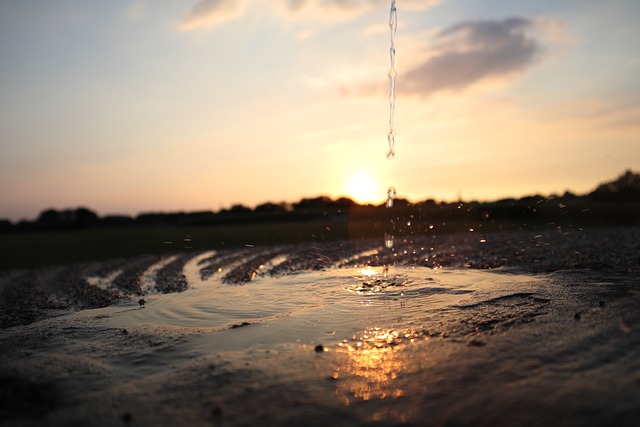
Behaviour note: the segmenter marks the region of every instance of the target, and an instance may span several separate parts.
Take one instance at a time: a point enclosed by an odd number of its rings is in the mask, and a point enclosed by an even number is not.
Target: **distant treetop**
[[[628,170],[616,179],[612,181],[601,184],[592,192],[588,194],[588,197],[594,200],[603,201],[640,201],[640,174]]]
[[[240,204],[236,204],[227,209],[222,209],[217,213],[212,211],[190,212],[157,212],[141,213],[134,218],[124,215],[109,215],[101,218],[94,212],[85,207],[70,208],[59,210],[51,208],[43,210],[35,221],[23,220],[14,226],[9,220],[0,218],[0,232],[15,230],[66,230],[99,227],[132,226],[137,224],[152,225],[201,225],[248,221],[298,221],[302,218],[315,219],[323,215],[346,215],[357,210],[361,212],[378,210],[387,213],[384,203],[380,205],[361,205],[346,196],[334,200],[324,195],[311,198],[304,198],[295,203],[278,203],[266,202],[252,208]],[[534,206],[546,200],[552,200],[575,203],[602,202],[606,205],[622,202],[627,206],[627,202],[640,203],[640,174],[627,169],[622,175],[612,181],[601,184],[593,191],[585,195],[577,195],[567,191],[561,196],[554,195],[547,197],[540,195],[533,195],[516,199],[510,198],[491,202],[492,209],[507,208],[514,212],[514,218],[522,215],[522,206]],[[416,203],[412,203],[402,198],[395,198],[394,208],[425,210],[445,209],[449,205],[457,205],[461,202],[437,202],[431,199]],[[469,206],[480,202],[464,202]],[[497,210],[492,217],[497,219]]]

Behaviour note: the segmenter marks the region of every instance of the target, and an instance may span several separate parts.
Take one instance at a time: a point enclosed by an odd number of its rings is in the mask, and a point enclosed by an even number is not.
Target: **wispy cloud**
[[[138,20],[144,18],[147,12],[147,4],[145,0],[136,0],[129,4],[125,13],[127,18],[131,20]]]
[[[388,8],[390,4],[389,0],[281,0],[273,3],[279,3],[279,7],[283,8],[287,13],[296,17],[303,15],[308,15],[320,20],[338,20],[359,15],[373,9]],[[403,0],[401,8],[407,10],[424,10],[439,3],[441,0]]]
[[[401,90],[418,95],[427,96],[441,90],[461,90],[477,83],[492,79],[502,78],[523,73],[540,59],[545,51],[536,36],[536,21],[518,17],[496,21],[472,21],[460,23],[442,30],[436,34],[437,47],[435,53],[423,62],[405,73],[400,80]]]
[[[185,15],[180,23],[181,30],[191,30],[210,27],[242,16],[246,8],[247,0],[199,0]]]
[[[276,12],[288,19],[311,19],[319,21],[341,21],[361,15],[373,9],[389,7],[389,0],[270,0],[266,3]],[[189,30],[211,27],[223,22],[241,17],[246,9],[247,0],[199,0],[189,11],[180,23],[180,29]],[[410,10],[424,10],[440,2],[440,0],[403,0],[401,9]]]

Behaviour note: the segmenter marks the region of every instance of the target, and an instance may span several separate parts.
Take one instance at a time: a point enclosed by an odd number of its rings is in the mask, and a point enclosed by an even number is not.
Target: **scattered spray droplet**
[[[394,235],[390,234],[385,234],[384,239],[385,246],[387,249],[391,249],[394,247],[395,243],[395,239]]]

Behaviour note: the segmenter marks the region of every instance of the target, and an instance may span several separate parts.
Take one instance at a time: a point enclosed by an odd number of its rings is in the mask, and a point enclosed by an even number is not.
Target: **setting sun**
[[[378,202],[384,198],[384,191],[378,180],[369,174],[364,172],[360,172],[351,176],[347,183],[347,187],[346,189],[348,196],[358,203],[365,203]]]

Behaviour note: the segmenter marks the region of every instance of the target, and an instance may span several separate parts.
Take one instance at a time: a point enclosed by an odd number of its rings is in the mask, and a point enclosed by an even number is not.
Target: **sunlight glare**
[[[374,327],[365,330],[359,338],[354,335],[352,341],[344,340],[338,346],[336,352],[337,362],[330,377],[341,380],[337,383],[336,394],[347,407],[355,400],[367,401],[374,400],[385,402],[401,398],[407,394],[412,392],[413,386],[407,379],[418,370],[422,369],[425,354],[420,355],[418,361],[413,358],[414,353],[404,350],[407,344],[419,339],[419,334],[410,329],[402,331],[393,328],[387,329]],[[405,422],[413,416],[412,409],[399,411],[385,409],[371,414],[373,421]]]
[[[368,268],[361,269],[361,273],[365,276],[367,277],[371,277],[377,274],[377,272],[373,269],[370,267],[366,267]]]
[[[381,187],[378,181],[370,174],[363,172],[359,172],[353,175],[352,175],[347,184],[347,193],[350,198],[359,203],[377,203],[381,198]]]

